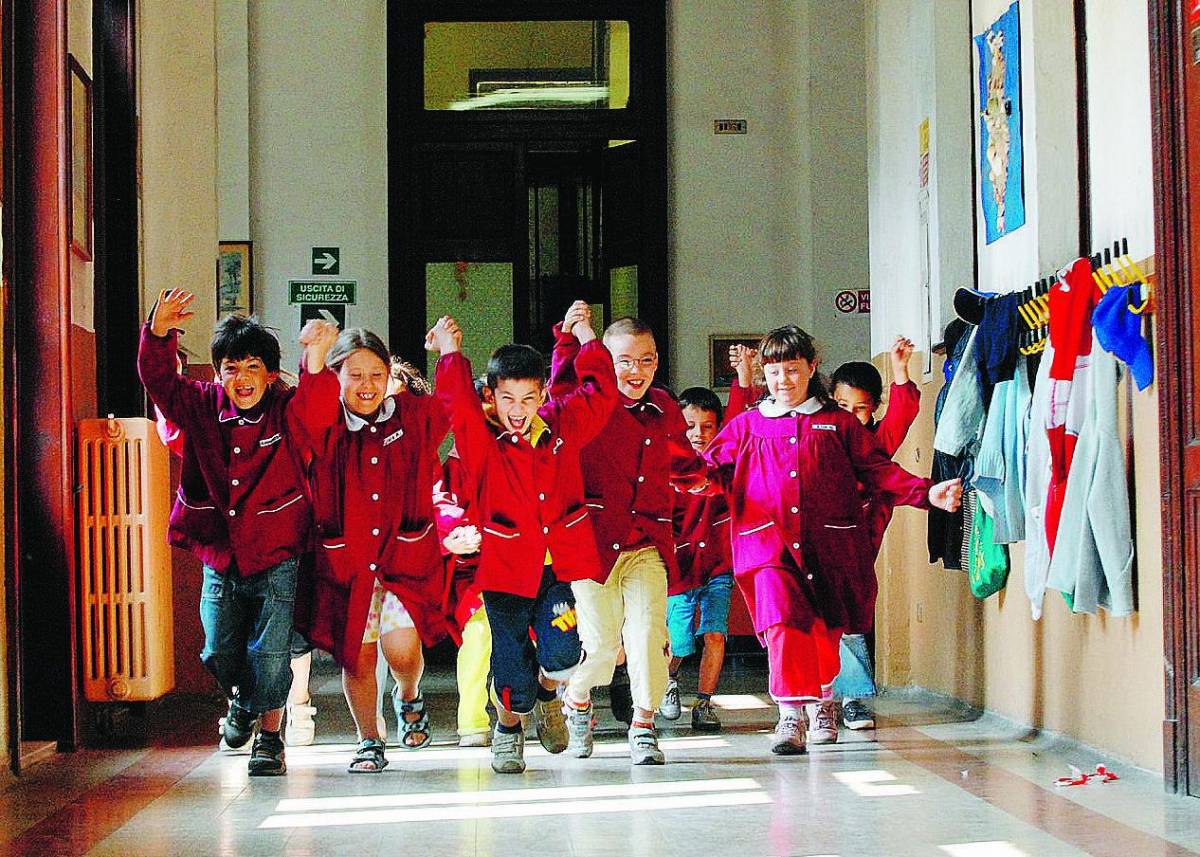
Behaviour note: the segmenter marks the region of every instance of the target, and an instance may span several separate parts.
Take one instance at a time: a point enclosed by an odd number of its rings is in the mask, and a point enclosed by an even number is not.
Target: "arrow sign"
[[[312,247],[311,270],[313,275],[338,275],[340,271],[340,247]]]
[[[332,305],[306,304],[300,306],[300,327],[301,331],[309,320],[314,319],[336,323],[341,330],[346,328],[346,316],[347,310],[345,305]]]

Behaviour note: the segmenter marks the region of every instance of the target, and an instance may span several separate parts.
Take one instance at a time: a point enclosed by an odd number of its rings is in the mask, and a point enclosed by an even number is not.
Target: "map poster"
[[[974,38],[979,60],[980,150],[980,198],[986,230],[986,243],[990,244],[1025,224],[1026,219],[1024,197],[1021,89],[1021,66],[1019,2],[1015,2],[988,30]]]

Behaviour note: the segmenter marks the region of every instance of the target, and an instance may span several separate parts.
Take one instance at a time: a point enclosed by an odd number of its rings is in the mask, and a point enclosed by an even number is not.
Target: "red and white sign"
[[[844,290],[837,293],[835,297],[834,304],[837,311],[843,314],[868,314],[870,310],[870,290]]]

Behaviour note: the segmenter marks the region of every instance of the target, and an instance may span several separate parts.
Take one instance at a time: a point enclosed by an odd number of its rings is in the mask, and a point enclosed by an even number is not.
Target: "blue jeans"
[[[696,638],[712,632],[728,636],[728,621],[733,583],[733,573],[726,573],[712,578],[702,586],[668,598],[667,623],[672,656],[682,658],[693,654],[697,649]],[[699,607],[699,621],[695,618]]]
[[[842,634],[840,646],[840,671],[833,685],[834,699],[857,699],[877,695],[877,690],[874,680],[874,671],[865,635],[856,634]]]
[[[254,716],[285,706],[292,678],[290,663],[293,632],[293,615],[298,559],[290,559],[252,576],[242,577],[235,571],[224,575],[205,565],[200,606],[200,615],[205,637],[201,660],[236,706]]]

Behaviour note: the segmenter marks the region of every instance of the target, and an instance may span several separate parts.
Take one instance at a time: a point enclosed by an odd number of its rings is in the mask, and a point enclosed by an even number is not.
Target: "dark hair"
[[[488,362],[486,377],[487,386],[494,390],[501,380],[536,380],[540,385],[545,383],[546,372],[544,358],[537,350],[527,345],[515,344],[508,344],[496,348]]]
[[[486,374],[473,379],[473,384],[475,391],[477,397],[482,400],[484,399],[484,390],[487,386],[487,379]]]
[[[280,346],[275,334],[261,324],[255,316],[248,317],[238,314],[232,314],[219,322],[215,327],[210,346],[212,366],[219,371],[223,360],[238,361],[253,357],[261,359],[268,372],[278,372],[280,364]]]
[[[637,318],[626,316],[613,321],[604,331],[602,339],[605,343],[612,337],[628,335],[632,336],[647,335],[654,339],[653,331],[649,325]]]
[[[723,406],[718,396],[710,389],[698,386],[685,389],[679,394],[678,401],[681,409],[689,406],[711,412],[716,415],[718,424],[723,418]]]
[[[362,327],[353,327],[342,331],[326,358],[326,364],[335,372],[339,370],[341,365],[354,351],[365,349],[371,352],[381,360],[385,366],[390,366],[391,359],[388,349],[381,339],[374,333]]]
[[[804,360],[813,365],[813,373],[809,381],[808,396],[816,398],[824,404],[830,402],[829,394],[823,379],[816,371],[818,352],[813,338],[797,325],[787,325],[775,329],[766,334],[760,342],[758,349],[758,359],[762,366],[792,360]]]
[[[870,363],[862,361],[853,361],[842,364],[833,374],[830,383],[834,389],[841,384],[861,390],[869,396],[877,407],[881,401],[883,385],[882,378],[875,366]]]
[[[407,390],[415,395],[429,395],[432,391],[428,382],[416,366],[397,355],[392,355],[390,363],[390,372],[391,378],[402,383]]]

